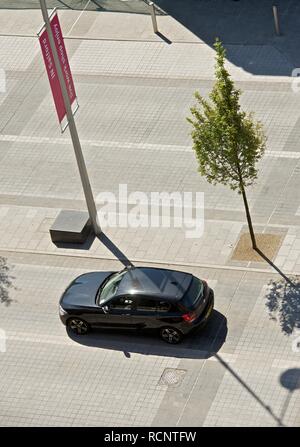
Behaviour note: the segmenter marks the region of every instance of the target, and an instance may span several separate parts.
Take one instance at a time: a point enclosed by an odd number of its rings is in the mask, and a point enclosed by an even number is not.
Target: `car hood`
[[[109,272],[92,272],[81,275],[74,280],[65,291],[61,297],[60,304],[65,308],[76,306],[96,306],[96,295],[99,288],[105,279],[114,272]]]

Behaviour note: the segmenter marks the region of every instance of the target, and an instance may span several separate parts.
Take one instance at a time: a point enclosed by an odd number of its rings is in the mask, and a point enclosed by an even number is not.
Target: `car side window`
[[[123,309],[129,310],[133,309],[136,305],[135,299],[133,297],[129,297],[123,296],[124,297],[119,297],[115,299],[114,299],[109,303],[109,307],[113,309],[120,309],[125,310]]]
[[[170,303],[169,303],[165,301],[158,301],[157,304],[157,311],[160,312],[166,312],[170,311],[171,307]]]
[[[141,297],[138,302],[137,309],[139,310],[156,311],[157,307],[157,301],[155,300],[144,297]]]

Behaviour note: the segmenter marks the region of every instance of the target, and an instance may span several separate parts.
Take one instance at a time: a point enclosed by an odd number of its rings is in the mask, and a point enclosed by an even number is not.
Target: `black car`
[[[93,272],[84,274],[76,278],[65,291],[60,300],[60,319],[70,330],[79,335],[85,334],[92,328],[152,329],[159,331],[162,339],[169,343],[179,343],[184,335],[204,325],[212,313],[214,302],[214,294],[206,282],[189,273],[164,269],[144,267],[135,267],[117,272]]]

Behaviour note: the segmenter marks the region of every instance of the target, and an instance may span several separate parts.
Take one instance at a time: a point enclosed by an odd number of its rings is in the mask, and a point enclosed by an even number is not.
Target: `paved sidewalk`
[[[81,259],[71,257],[15,254],[0,252],[1,256],[8,257],[9,274],[13,276],[14,289],[10,289],[11,305],[1,307],[0,327],[6,331],[6,353],[0,352],[1,396],[0,425],[41,426],[76,426],[80,425],[131,426],[298,426],[300,422],[299,390],[295,386],[299,377],[300,357],[292,348],[295,336],[285,336],[277,322],[269,318],[266,307],[271,274],[223,271],[209,269],[189,268],[191,272],[207,279],[216,293],[216,310],[212,320],[204,331],[187,339],[179,346],[168,346],[154,336],[113,333],[109,332],[95,333],[83,339],[72,339],[68,337],[58,318],[57,300],[64,289],[75,276],[90,270],[119,269],[121,264],[116,261]],[[161,381],[163,373],[171,370],[176,375],[179,371],[183,372],[182,382],[175,386]],[[283,373],[287,379],[280,383]]]
[[[153,27],[150,14],[139,14],[111,12],[98,12],[85,10],[81,11],[71,10],[66,11],[60,10],[58,12],[65,38],[79,38],[103,40],[123,40],[164,42],[161,36],[154,34]],[[35,36],[37,32],[41,27],[43,22],[41,12],[39,9],[30,10],[26,9],[14,10],[1,10],[0,23],[0,35],[7,35],[15,34],[20,35]],[[158,15],[157,20],[159,25],[159,29],[163,30],[163,36],[172,41],[187,42],[203,42],[199,38],[175,20],[170,15]]]
[[[59,253],[112,259],[118,256],[124,260],[129,259],[133,262],[137,261],[160,262],[164,264],[193,265],[209,265],[221,267],[226,266],[243,269],[248,268],[252,269],[273,270],[267,262],[254,262],[238,261],[230,259],[241,232],[247,231],[246,225],[242,222],[206,219],[204,233],[202,237],[194,239],[186,239],[185,229],[169,228],[158,229],[148,228],[109,228],[104,230],[107,240],[102,241],[95,239],[90,247],[89,242],[81,247],[77,246],[66,248],[58,247],[51,242],[49,231],[50,227],[59,213],[60,209],[41,206],[41,198],[36,206],[0,206],[0,249],[8,249],[12,251]],[[284,235],[284,239],[274,263],[286,274],[300,274],[300,231],[298,227],[271,226],[255,225],[256,232],[264,232]],[[69,201],[68,206],[81,209],[83,204]],[[62,206],[66,203],[62,201]]]
[[[213,187],[197,174],[194,154],[191,149],[190,128],[185,119],[193,102],[193,92],[198,89],[205,94],[209,91],[213,69],[213,51],[203,45],[179,44],[170,46],[160,43],[126,42],[67,41],[81,108],[76,117],[95,196],[102,191],[118,192],[119,184],[128,184],[128,191],[203,191],[205,198],[205,232],[201,239],[187,240],[184,231],[177,229],[139,229],[135,230],[111,229],[107,234],[129,258],[168,262],[247,266],[230,259],[241,232],[245,230],[245,215],[241,198],[224,186]],[[68,135],[60,136],[49,90],[36,39],[2,37],[2,59],[9,78],[7,94],[2,94],[1,133],[1,203],[2,235],[0,247],[18,249],[58,250],[49,241],[48,229],[61,209],[86,209],[72,149]],[[284,240],[275,262],[286,272],[300,273],[299,225],[300,221],[298,175],[299,164],[298,125],[300,119],[298,94],[292,91],[289,78],[272,78],[252,76],[253,81],[238,68],[234,72],[238,84],[244,91],[242,98],[243,107],[256,113],[256,117],[263,121],[268,137],[267,153],[260,165],[260,173],[257,185],[247,190],[256,231],[281,233]],[[99,256],[110,255],[106,248],[96,241],[89,252]],[[15,159],[19,161],[17,177],[15,177]],[[269,268],[264,262],[254,267]],[[15,50],[23,57],[15,59]],[[127,173],[135,170],[129,179]],[[186,63],[179,64],[183,57]]]
[[[60,2],[48,0],[49,10],[55,6],[59,8],[59,13],[66,38],[102,39],[107,40],[139,40],[163,42],[165,40],[173,42],[185,42],[202,43],[211,46],[217,35],[225,44],[235,46],[239,51],[228,54],[228,58],[235,65],[240,66],[246,71],[256,75],[281,76],[281,69],[276,62],[270,66],[256,66],[251,60],[261,47],[265,52],[273,54],[272,58],[280,53],[287,63],[294,67],[300,67],[298,49],[300,38],[300,33],[298,24],[299,4],[296,0],[278,0],[276,3],[278,10],[281,36],[277,36],[275,32],[273,13],[273,0],[246,0],[242,2],[237,2],[218,0],[198,2],[194,0],[185,0],[183,8],[181,0],[157,0],[156,4],[160,11],[157,18],[158,26],[161,36],[156,36],[153,32],[152,24],[148,9],[143,1],[131,0],[122,3],[118,0],[104,1],[98,0],[99,7],[93,2],[87,0],[73,3],[73,10],[71,1],[64,3],[71,6],[70,10]],[[41,24],[41,14],[39,10],[38,1],[28,3],[24,0],[21,8],[10,2],[12,10],[1,9],[0,26],[1,34],[35,35]],[[5,8],[6,0],[1,0],[0,7]]]

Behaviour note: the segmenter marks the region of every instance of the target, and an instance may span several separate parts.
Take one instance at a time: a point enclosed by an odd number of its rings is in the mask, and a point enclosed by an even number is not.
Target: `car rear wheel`
[[[77,335],[84,335],[88,333],[90,329],[88,323],[87,324],[84,320],[77,318],[72,318],[68,320],[67,326],[71,331]]]
[[[183,337],[183,335],[178,329],[170,327],[166,327],[161,329],[160,334],[161,338],[166,342],[172,344],[177,344],[181,342]]]

